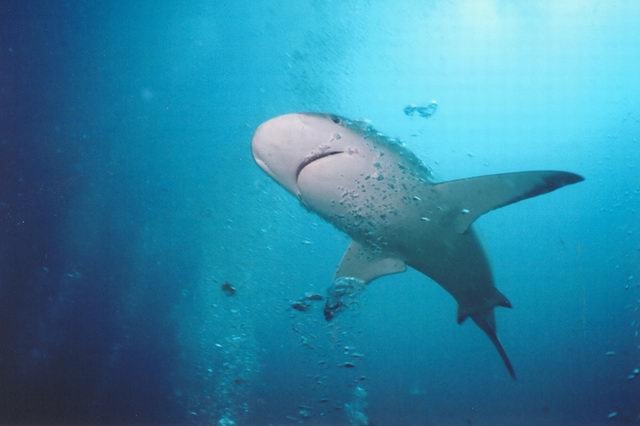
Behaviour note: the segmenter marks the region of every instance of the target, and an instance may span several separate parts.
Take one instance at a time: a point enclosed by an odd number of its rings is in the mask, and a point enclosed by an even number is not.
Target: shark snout
[[[251,145],[252,149],[252,154],[257,163],[264,169],[263,165],[269,143],[268,136],[270,132],[271,123],[272,119],[259,125],[256,129],[253,136]]]
[[[278,130],[281,126],[279,122],[279,116],[268,120],[259,125],[256,129],[253,136],[251,145],[252,149],[252,154],[257,164],[265,171],[271,175],[268,165],[269,161],[277,154],[275,151],[279,140],[281,140]]]
[[[300,114],[285,114],[269,119],[258,126],[255,131],[252,140],[252,153],[256,161],[260,160],[264,163],[279,153],[283,153],[290,142],[292,134],[292,130],[295,129],[295,124],[300,122]]]
[[[252,141],[252,153],[256,162],[262,169],[279,183],[294,194],[298,192],[296,186],[296,172],[300,163],[308,153],[306,141],[305,127],[301,120],[302,114],[295,114],[282,115],[269,119],[258,126],[254,133]]]

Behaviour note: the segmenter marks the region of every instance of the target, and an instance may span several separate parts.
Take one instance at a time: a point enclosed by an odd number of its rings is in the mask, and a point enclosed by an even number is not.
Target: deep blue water
[[[0,3],[0,423],[283,425],[287,424],[420,425],[600,425],[640,423],[640,339],[640,26],[640,2],[603,0],[518,2],[495,0],[437,1],[205,1],[179,2],[142,0],[134,2],[20,1]],[[322,111],[370,121],[378,129],[401,140],[433,169],[437,180],[532,169],[568,170],[586,176],[584,182],[483,215],[475,226],[490,259],[497,285],[515,307],[497,310],[499,333],[519,375],[511,381],[488,339],[470,322],[457,326],[455,301],[431,280],[413,270],[375,280],[359,297],[358,303],[327,325],[318,304],[301,313],[289,306],[306,292],[325,293],[349,239],[305,208],[256,166],[249,147],[254,128],[269,117],[292,111]],[[439,108],[430,118],[404,115],[406,105],[426,106],[434,100]],[[225,281],[238,289],[234,297],[220,290]]]

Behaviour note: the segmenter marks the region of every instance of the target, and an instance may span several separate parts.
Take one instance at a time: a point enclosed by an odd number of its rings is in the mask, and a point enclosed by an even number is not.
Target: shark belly
[[[402,169],[394,168],[394,163],[374,161],[365,153],[344,153],[320,159],[308,165],[299,173],[298,180],[301,201],[310,209],[358,242],[376,251],[400,260],[434,280],[453,296],[466,316],[492,307],[496,292],[488,261],[480,243],[472,229],[460,234],[451,229],[450,223],[454,215],[429,184]]]

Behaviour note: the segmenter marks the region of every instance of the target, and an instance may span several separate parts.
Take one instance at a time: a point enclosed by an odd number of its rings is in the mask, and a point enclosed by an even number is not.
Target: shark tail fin
[[[509,173],[482,176],[439,183],[433,187],[440,195],[448,200],[450,205],[460,210],[454,219],[453,226],[457,233],[464,233],[475,220],[483,214],[495,209],[532,197],[553,191],[566,185],[577,183],[585,179],[581,176],[573,173],[560,171],[528,171],[524,172]]]
[[[516,380],[516,374],[511,362],[505,350],[497,336],[493,309],[482,311],[471,315],[473,320],[484,332],[489,338],[498,352],[505,366],[513,380]]]

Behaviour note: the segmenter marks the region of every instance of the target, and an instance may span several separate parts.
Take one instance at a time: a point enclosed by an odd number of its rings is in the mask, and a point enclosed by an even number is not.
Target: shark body
[[[381,276],[404,271],[409,266],[428,276],[454,297],[458,304],[457,322],[462,323],[468,316],[482,329],[495,346],[511,376],[515,379],[515,371],[497,335],[494,312],[495,306],[512,307],[507,298],[496,289],[488,261],[480,242],[472,228],[472,223],[481,215],[491,210],[584,180],[580,175],[559,171],[531,171],[484,176],[438,183],[433,181],[430,171],[414,154],[399,143],[382,135],[366,124],[329,114],[299,113],[279,116],[265,122],[256,129],[252,142],[253,157],[259,166],[307,207],[351,237],[352,241],[336,271],[336,282],[343,278],[354,279],[364,285]],[[330,320],[343,305],[338,292],[328,298],[324,311],[326,319]]]

